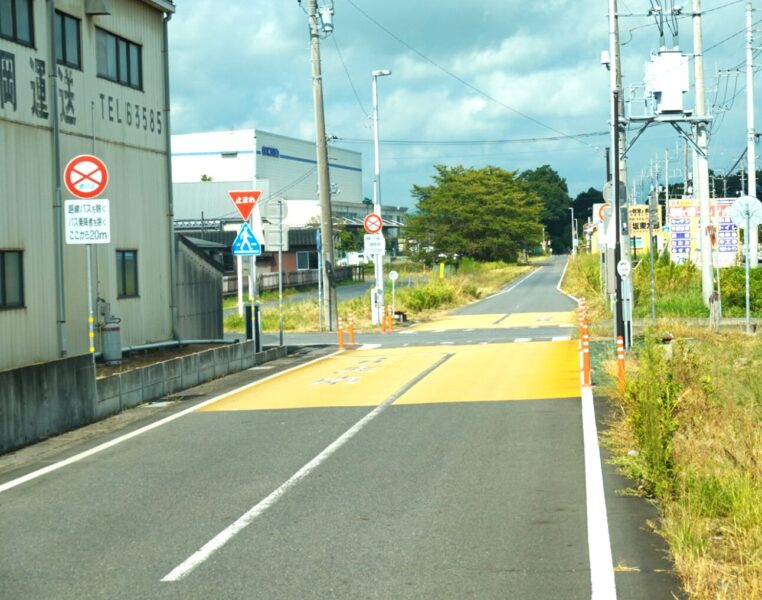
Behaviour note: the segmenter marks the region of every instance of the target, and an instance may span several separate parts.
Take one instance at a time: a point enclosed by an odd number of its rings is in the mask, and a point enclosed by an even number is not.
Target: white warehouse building
[[[230,189],[256,189],[262,191],[261,203],[270,197],[286,199],[289,212],[284,224],[294,227],[303,226],[320,215],[317,199],[317,170],[315,142],[301,140],[259,130],[240,130],[172,135],[172,155],[176,202],[175,219],[182,221],[200,220],[203,212],[206,220],[236,220],[238,215],[225,190]],[[363,210],[361,153],[329,146],[329,168],[332,193],[332,205],[334,214],[343,212],[341,208]]]
[[[0,179],[0,370],[88,353],[90,345],[88,315],[87,246],[64,243],[64,202],[72,197],[62,183],[64,166],[76,155],[92,154],[100,158],[109,170],[109,184],[99,198],[110,200],[110,243],[93,244],[92,295],[110,304],[110,311],[121,319],[121,340],[124,345],[137,345],[173,338],[175,313],[173,278],[171,174],[169,150],[167,47],[167,23],[175,9],[172,1],[159,0],[1,0],[0,5],[0,138],[3,149]]]

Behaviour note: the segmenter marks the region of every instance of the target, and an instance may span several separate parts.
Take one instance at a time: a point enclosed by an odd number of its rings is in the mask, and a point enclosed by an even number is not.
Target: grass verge
[[[417,283],[396,289],[395,309],[406,313],[409,320],[421,321],[430,319],[436,314],[486,296],[497,291],[514,279],[530,271],[534,267],[513,265],[500,262],[494,263],[477,263],[473,261],[463,260],[455,274],[440,280],[437,273],[417,277]],[[312,299],[305,301],[283,303],[284,331],[317,331],[319,322],[317,300]],[[372,330],[369,294],[364,295],[339,303],[339,314],[345,319],[352,311],[355,321],[357,331]],[[264,331],[278,331],[278,310],[264,311],[262,324]],[[244,319],[236,315],[225,317],[225,331],[240,332],[244,330]],[[391,304],[391,288],[386,286],[386,302]]]
[[[618,409],[606,437],[621,470],[637,483],[637,493],[657,501],[662,516],[655,528],[669,543],[676,569],[690,598],[754,600],[762,598],[762,411],[762,339],[738,333],[714,333],[705,328],[689,328],[675,321],[659,320],[658,328],[648,331],[628,358],[626,384],[623,389],[611,384],[604,389]],[[597,258],[582,257],[571,264],[564,287],[571,293],[588,297],[594,307],[593,318],[607,318],[602,301],[596,299]],[[673,285],[676,299],[683,287],[685,298],[675,300],[675,318],[691,307],[693,277],[689,268],[673,272]],[[670,344],[663,344],[660,333],[668,327],[677,338]],[[612,363],[608,365],[612,376],[616,368]]]

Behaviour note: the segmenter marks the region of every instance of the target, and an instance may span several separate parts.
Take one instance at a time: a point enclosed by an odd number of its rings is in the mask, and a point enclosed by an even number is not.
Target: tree
[[[572,203],[574,210],[575,218],[579,222],[586,223],[593,215],[593,205],[597,203],[604,203],[603,194],[600,190],[590,187],[587,191],[579,193]]]
[[[546,234],[554,253],[562,253],[568,251],[571,246],[571,214],[569,210],[571,206],[571,200],[566,182],[559,174],[548,165],[544,165],[536,169],[522,172],[519,177],[541,200],[542,206],[541,222],[546,227]]]
[[[411,192],[417,200],[417,212],[409,217],[405,230],[406,237],[414,243],[413,255],[429,263],[440,254],[465,256],[478,260],[496,260],[515,261],[519,252],[541,242],[542,228],[539,221],[542,205],[538,197],[511,172],[492,166],[478,169],[435,165],[436,173],[432,178],[435,184],[427,186],[414,186]]]

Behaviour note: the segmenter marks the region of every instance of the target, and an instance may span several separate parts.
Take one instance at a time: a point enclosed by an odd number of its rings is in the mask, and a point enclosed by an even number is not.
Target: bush
[[[408,310],[416,312],[439,308],[454,301],[455,297],[455,293],[453,289],[445,284],[437,282],[431,282],[425,285],[401,290],[398,296],[400,304],[405,306]]]
[[[730,267],[721,270],[721,279],[720,283],[723,313],[740,315],[745,314],[746,301],[745,280],[745,267]],[[750,312],[758,313],[762,312],[762,269],[750,269]]]

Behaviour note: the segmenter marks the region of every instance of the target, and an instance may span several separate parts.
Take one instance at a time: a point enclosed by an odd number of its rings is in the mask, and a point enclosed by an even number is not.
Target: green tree
[[[572,203],[575,217],[580,223],[585,223],[593,216],[592,212],[594,204],[604,202],[602,191],[590,187],[587,191],[579,193]]]
[[[559,174],[548,165],[544,165],[536,169],[522,172],[519,177],[540,199],[542,203],[541,223],[546,227],[546,234],[554,253],[562,253],[568,251],[571,246],[571,214],[569,210],[571,206],[571,200],[566,182]]]
[[[412,254],[417,258],[429,262],[442,253],[450,256],[454,254],[479,260],[496,260],[515,261],[520,251],[539,244],[542,236],[542,227],[539,222],[542,205],[539,198],[511,172],[492,166],[478,169],[435,165],[436,174],[432,178],[435,184],[427,186],[414,186],[411,192],[417,200],[417,212],[409,217],[405,229],[405,237],[414,242]]]

